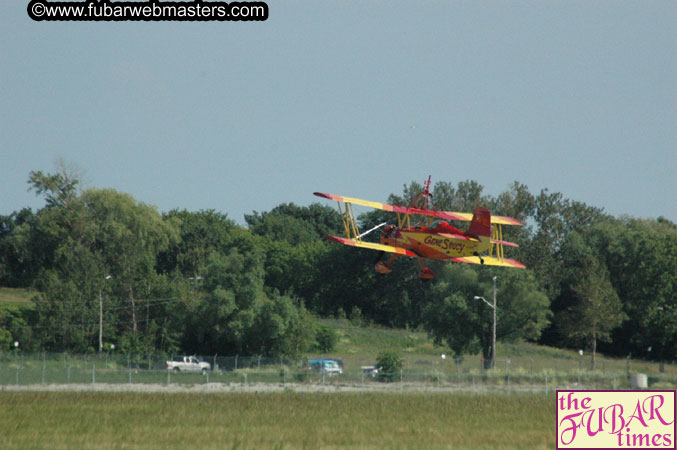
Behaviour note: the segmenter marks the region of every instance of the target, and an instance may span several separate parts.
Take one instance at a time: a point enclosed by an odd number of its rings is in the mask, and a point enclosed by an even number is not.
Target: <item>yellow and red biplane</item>
[[[432,210],[432,197],[429,178],[425,184],[425,188],[407,207],[399,206],[317,192],[313,195],[337,201],[347,237],[327,236],[327,239],[351,246],[370,249],[393,254],[387,262],[379,261],[375,267],[376,273],[385,274],[392,272],[391,264],[400,255],[418,258],[421,268],[419,275],[422,280],[434,279],[434,273],[422,263],[423,258],[456,262],[520,268],[526,268],[523,264],[515,260],[504,257],[504,246],[519,247],[514,243],[502,240],[502,225],[523,225],[517,219],[501,216],[492,216],[488,208],[476,207],[473,214]],[[397,213],[397,225],[382,223],[363,233],[359,232],[352,206],[359,205]],[[364,236],[384,226],[379,243],[362,241]],[[470,225],[465,232],[449,224],[447,220],[460,221],[470,221]],[[423,216],[422,220],[412,226],[411,216]]]

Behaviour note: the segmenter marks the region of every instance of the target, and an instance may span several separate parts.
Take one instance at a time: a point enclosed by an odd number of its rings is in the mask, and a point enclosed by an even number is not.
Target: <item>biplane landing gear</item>
[[[380,274],[385,275],[383,274],[388,274],[392,272],[392,268],[390,267],[392,263],[397,257],[398,255],[395,254],[391,256],[387,262],[382,261],[378,261],[375,266],[375,271]]]
[[[480,261],[480,264],[483,265],[484,265],[485,262],[483,258],[478,254],[480,253],[474,252],[473,255],[478,257]]]
[[[421,258],[418,258],[420,266],[421,266],[421,271],[419,272],[419,276],[422,282],[426,282],[429,281],[435,277],[435,276],[434,272],[430,269],[424,266],[422,261]]]
[[[379,274],[380,274],[384,275],[392,272],[392,270],[384,261],[380,261],[376,263],[375,267],[375,271]]]
[[[419,273],[419,277],[420,277],[422,282],[425,282],[429,281],[435,277],[434,273],[431,269],[424,267]]]

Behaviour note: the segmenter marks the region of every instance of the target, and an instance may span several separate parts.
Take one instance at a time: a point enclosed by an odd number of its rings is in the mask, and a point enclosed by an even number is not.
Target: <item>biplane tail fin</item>
[[[491,215],[490,211],[486,208],[482,207],[475,208],[472,220],[466,234],[475,237],[487,236],[491,236]]]

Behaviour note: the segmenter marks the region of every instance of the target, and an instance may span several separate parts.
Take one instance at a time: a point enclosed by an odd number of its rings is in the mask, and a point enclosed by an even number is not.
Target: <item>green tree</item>
[[[0,307],[0,330],[6,330],[5,337],[11,338],[11,342],[19,341],[23,351],[33,351],[39,349],[33,331],[30,325],[35,322],[35,310],[31,304],[22,304],[15,306],[4,305],[4,307]]]
[[[46,174],[41,171],[31,171],[29,174],[29,190],[35,190],[37,195],[44,195],[47,208],[62,206],[66,207],[78,197],[78,185],[80,181],[73,173],[67,170],[63,166],[59,168],[59,172],[54,174]]]
[[[287,355],[296,355],[306,350],[313,340],[312,321],[305,308],[290,296],[280,294],[275,290],[267,290],[264,285],[264,250],[260,238],[243,229],[234,229],[228,249],[212,253],[207,264],[203,286],[205,293],[204,298],[193,298],[186,304],[185,323],[183,329],[182,346],[204,354]]]
[[[41,280],[41,293],[34,301],[39,316],[38,329],[42,348],[50,350],[69,350],[77,352],[93,351],[96,347],[96,340],[98,325],[98,308],[95,302],[94,292],[87,286],[78,286],[77,281],[63,280],[53,271],[49,271]]]
[[[494,269],[457,264],[444,266],[430,292],[430,301],[423,311],[423,323],[425,328],[438,344],[448,346],[457,356],[481,350],[485,359],[489,359],[491,354],[493,315],[492,308],[474,297],[492,298],[492,277],[497,275],[497,340],[513,341],[518,339],[537,340],[545,326],[549,324],[549,300],[541,291],[532,273],[527,270],[504,270],[499,272]]]
[[[99,299],[103,300],[106,316],[103,333],[110,339],[129,331],[134,334],[142,330],[144,334],[155,328],[150,317],[151,302],[141,300],[154,297],[157,275],[154,268],[158,254],[178,238],[178,231],[171,223],[165,222],[153,207],[136,202],[131,196],[108,189],[90,189],[80,193],[74,188],[78,182],[60,173],[53,175],[34,172],[28,180],[38,193],[45,196],[48,205],[37,213],[30,230],[30,244],[41,250],[41,274],[36,279],[36,284],[41,293],[36,303],[40,336],[45,349],[79,349],[98,348],[99,322]],[[139,300],[146,305],[144,329],[140,330],[141,315]]]
[[[330,234],[335,234],[343,228],[338,214],[333,208],[318,203],[314,203],[307,207],[301,207],[292,203],[279,205],[269,212],[262,213],[254,212],[250,215],[245,215],[245,219],[251,232],[260,236],[264,236],[270,239],[279,241],[283,240],[293,245],[316,240]]]
[[[606,268],[589,251],[581,255],[581,266],[574,276],[570,287],[576,302],[560,315],[560,325],[565,336],[584,343],[592,351],[591,369],[595,370],[597,345],[598,341],[610,342],[612,330],[620,325],[626,316],[622,311],[622,306],[619,298],[612,286]]]
[[[626,356],[630,351],[633,356],[659,360],[672,360],[676,357],[675,346],[677,339],[677,286],[674,281],[677,273],[677,225],[664,219],[652,220],[623,218],[601,222],[589,228],[582,235],[585,243],[606,267],[611,284],[620,297],[622,308],[629,318],[613,331],[611,344],[603,344],[605,351]]]
[[[137,308],[138,299],[149,295],[149,280],[156,275],[155,267],[159,253],[168,248],[171,242],[178,240],[178,231],[175,224],[163,220],[156,208],[135,201],[130,195],[120,193],[111,189],[96,190],[92,189],[83,192],[82,199],[86,208],[87,218],[93,229],[93,245],[97,255],[101,255],[105,269],[113,278],[114,292],[119,299],[127,299],[130,307],[131,331],[137,333],[139,320]]]
[[[36,216],[29,208],[25,208],[8,216],[0,216],[0,285],[11,287],[29,287],[33,282],[41,268],[41,257],[42,249],[35,247],[33,237],[33,230],[35,226]]]
[[[583,231],[596,223],[608,219],[607,215],[599,208],[590,207],[580,202],[573,202],[567,199],[560,193],[551,193],[544,189],[535,197],[534,216],[536,229],[532,239],[523,241],[521,254],[524,255],[523,263],[533,270],[548,296],[554,299],[558,297],[563,280],[566,275],[560,255],[561,248],[569,233]],[[559,305],[554,304],[555,310]]]
[[[0,328],[0,352],[2,352],[10,350],[12,342],[13,342],[12,335],[9,331],[3,328]]]
[[[179,238],[171,242],[166,250],[160,252],[157,259],[157,270],[161,273],[168,273],[177,270],[186,277],[192,278],[194,282],[198,281],[202,276],[211,253],[224,250],[230,245],[233,230],[236,226],[232,220],[228,219],[226,214],[219,213],[213,210],[206,210],[195,212],[173,210],[163,215],[163,220],[172,226],[179,227]]]

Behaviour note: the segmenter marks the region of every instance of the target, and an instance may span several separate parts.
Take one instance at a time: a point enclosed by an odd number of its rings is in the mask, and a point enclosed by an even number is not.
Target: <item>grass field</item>
[[[0,303],[22,303],[26,304],[30,303],[33,297],[39,292],[32,289],[0,287]]]
[[[70,393],[0,392],[0,447],[5,449],[46,448],[214,448],[222,449],[375,448],[545,449],[555,446],[555,394],[493,395],[434,393],[312,393],[152,394],[111,393]]]
[[[458,371],[465,373],[472,371],[481,372],[481,354],[465,355],[461,364],[456,366],[452,358],[441,359],[441,353],[451,356],[448,348],[435,345],[424,331],[416,330],[390,329],[377,326],[365,326],[352,323],[348,320],[322,319],[321,322],[335,330],[338,336],[338,340],[335,351],[330,355],[342,358],[346,363],[353,367],[375,363],[377,354],[384,350],[397,351],[404,359],[406,368],[420,372],[427,370],[452,373]],[[577,350],[556,348],[525,342],[507,343],[498,341],[496,369],[501,372],[534,374],[547,372],[553,375],[572,372],[590,373],[591,353],[586,351],[582,357]],[[640,372],[660,376],[677,377],[677,365],[671,362],[663,364],[635,359],[610,357],[597,353],[596,372],[604,374],[619,374]]]

